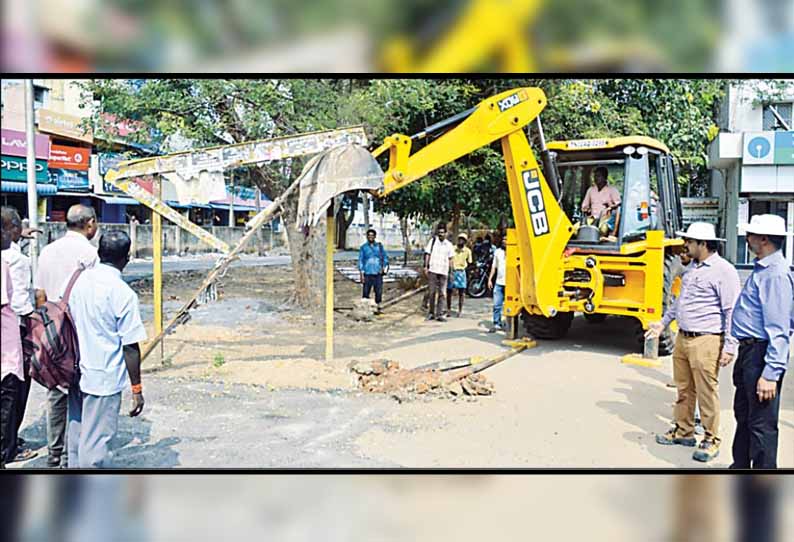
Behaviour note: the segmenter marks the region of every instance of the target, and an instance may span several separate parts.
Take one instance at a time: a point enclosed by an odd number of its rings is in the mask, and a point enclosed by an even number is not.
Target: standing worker
[[[147,338],[140,315],[138,295],[122,280],[122,273],[130,257],[131,240],[125,232],[111,231],[100,237],[98,254],[100,263],[82,273],[74,283],[68,303],[77,334],[80,354],[80,384],[69,390],[68,398],[69,468],[107,468],[112,466],[111,442],[117,432],[122,393],[129,380],[131,385],[132,409],[129,413],[130,417],[138,416],[144,408],[140,370],[141,361],[139,343]]]
[[[468,267],[473,261],[472,252],[466,245],[468,238],[464,232],[458,235],[457,245],[454,250],[452,272],[448,281],[447,302],[447,315],[451,314],[451,299],[455,289],[459,294],[459,304],[456,316],[460,317],[462,312],[467,283],[466,271]]]
[[[99,230],[94,209],[77,203],[69,208],[66,215],[67,231],[65,235],[44,247],[40,254],[34,282],[36,305],[41,307],[47,300],[57,301],[64,285],[80,266],[91,268],[96,264],[98,258],[96,249],[90,242]],[[47,392],[47,414],[48,466],[66,468],[68,452],[66,432],[68,395],[56,388]]]
[[[23,341],[27,333],[27,320],[34,310],[30,258],[22,253],[19,242],[27,233],[23,228],[21,219],[16,209],[9,207],[2,207],[2,218],[3,228],[10,230],[11,240],[9,248],[2,250],[2,258],[10,270],[13,292],[13,296],[11,300],[11,308],[17,316],[20,329],[20,336]],[[26,461],[39,455],[35,452],[25,448],[25,441],[18,435],[25,415],[31,383],[29,362],[23,358],[23,372],[24,378],[18,390],[19,396],[16,404],[17,410],[16,414],[15,431],[17,438],[17,453],[12,461]]]
[[[20,332],[17,316],[11,306],[14,294],[10,268],[4,259],[0,259],[0,407],[0,469],[4,469],[6,463],[12,462],[17,454],[17,433],[16,428],[17,404],[20,395],[19,390],[25,379],[23,369],[23,355]],[[2,221],[2,251],[8,250],[12,241],[12,232],[9,221]]]
[[[447,229],[445,223],[438,223],[436,234],[428,243],[425,250],[424,265],[424,272],[428,280],[429,302],[429,309],[427,320],[445,321],[443,314],[449,270],[453,268],[454,247],[446,238]]]
[[[488,333],[494,333],[499,329],[503,329],[502,318],[502,311],[504,299],[504,293],[506,281],[506,239],[502,237],[499,244],[499,248],[494,251],[493,262],[488,281],[488,287],[493,290],[493,321]]]
[[[363,298],[369,298],[372,289],[374,288],[375,294],[375,301],[377,305],[377,313],[380,313],[380,305],[382,301],[383,281],[384,275],[388,273],[389,265],[388,256],[381,242],[376,242],[376,230],[370,229],[366,232],[367,242],[360,247],[358,265],[360,274],[360,278],[363,285]]]
[[[781,388],[789,357],[789,341],[794,328],[794,279],[781,250],[787,234],[784,219],[776,215],[766,214],[753,216],[750,224],[740,225],[740,230],[744,230],[748,247],[756,256],[752,273],[742,289],[733,314],[732,334],[739,342],[739,352],[733,374],[733,381],[736,388],[734,403],[736,426],[732,449],[733,457],[732,468],[773,469],[777,467],[778,427]]]
[[[692,447],[696,446],[695,429],[695,405],[699,405],[705,435],[692,457],[698,461],[707,462],[718,456],[721,439],[719,434],[720,412],[718,372],[720,366],[725,367],[732,361],[737,349],[737,341],[730,335],[732,311],[740,289],[740,280],[734,267],[717,253],[719,239],[715,235],[714,225],[696,221],[688,227],[687,232],[676,232],[684,238],[688,255],[692,260],[684,272],[680,295],[663,317],[662,321],[650,323],[646,336],[657,337],[675,318],[679,328],[673,352],[674,376],[678,394],[673,413],[674,427],[664,434],[656,437],[657,443],[665,445],[679,444]]]

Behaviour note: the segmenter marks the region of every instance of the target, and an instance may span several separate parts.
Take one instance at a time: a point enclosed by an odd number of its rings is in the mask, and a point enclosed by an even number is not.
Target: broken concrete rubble
[[[460,378],[450,379],[449,375],[440,370],[409,370],[401,368],[398,363],[390,360],[381,359],[367,362],[359,361],[351,363],[349,369],[356,376],[359,388],[371,393],[385,393],[399,396],[429,394],[450,397],[491,395],[494,391],[493,385],[481,374],[468,374]]]

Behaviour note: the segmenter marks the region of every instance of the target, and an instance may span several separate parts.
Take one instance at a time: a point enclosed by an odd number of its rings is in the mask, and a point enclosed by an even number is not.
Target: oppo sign
[[[0,168],[3,179],[9,180],[26,181],[27,167],[26,159],[10,156],[2,156]],[[37,182],[48,182],[48,177],[47,171],[48,169],[47,161],[43,160],[36,160],[36,178]]]

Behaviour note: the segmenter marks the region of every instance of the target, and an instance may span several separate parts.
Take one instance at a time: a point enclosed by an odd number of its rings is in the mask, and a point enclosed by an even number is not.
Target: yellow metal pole
[[[333,361],[333,326],[334,312],[333,308],[334,298],[333,282],[334,276],[334,268],[333,261],[335,234],[335,224],[332,202],[328,209],[327,220],[326,245],[326,297],[325,310],[326,332],[326,339],[325,358],[327,362]]]
[[[153,295],[155,336],[159,335],[162,331],[163,327],[162,281],[162,253],[163,249],[162,242],[163,238],[162,231],[162,216],[157,212],[153,210],[152,215],[153,258]],[[154,175],[153,192],[159,199],[161,195],[161,183],[159,175]],[[163,344],[161,340],[160,345],[160,361],[163,362]]]

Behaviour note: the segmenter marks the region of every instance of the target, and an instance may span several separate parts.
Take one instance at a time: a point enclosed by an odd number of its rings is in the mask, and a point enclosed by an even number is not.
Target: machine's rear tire
[[[553,317],[549,318],[539,315],[524,314],[523,319],[526,332],[533,338],[549,340],[555,340],[563,338],[567,333],[573,319],[574,313],[570,312],[560,312]]]
[[[608,314],[598,313],[583,313],[583,315],[588,324],[599,324],[604,322],[607,318]]]
[[[662,303],[663,315],[674,302],[673,287],[674,280],[683,273],[684,269],[679,258],[675,255],[669,253],[665,255],[664,265],[663,298]],[[675,341],[675,333],[668,327],[662,333],[659,338],[659,348],[658,355],[663,356],[672,354]],[[641,351],[644,349],[645,338],[642,326],[638,324],[635,339]],[[634,321],[639,324],[639,320]]]

